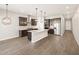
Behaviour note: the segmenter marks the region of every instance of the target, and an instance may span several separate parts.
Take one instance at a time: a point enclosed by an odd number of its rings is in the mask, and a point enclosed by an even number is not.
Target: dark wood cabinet
[[[27,26],[27,18],[25,17],[19,17],[19,26]]]
[[[32,37],[31,38],[32,35],[31,34],[33,33],[29,32],[28,33],[28,40],[31,41]]]
[[[27,26],[27,17],[19,17],[19,26]],[[27,30],[19,30],[19,36],[22,37],[29,35],[28,34]]]
[[[31,24],[32,26],[36,26],[37,24],[36,19],[31,19]]]
[[[22,37],[27,36],[28,35],[28,31],[26,30],[19,30],[19,36]]]
[[[50,19],[45,19],[44,22],[44,28],[47,29],[50,27]]]

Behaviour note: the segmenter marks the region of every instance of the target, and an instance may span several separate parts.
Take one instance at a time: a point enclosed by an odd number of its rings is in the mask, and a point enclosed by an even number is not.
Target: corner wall
[[[61,35],[62,37],[65,31],[65,20],[63,16],[61,16]]]
[[[79,46],[79,7],[72,19],[72,29],[76,42],[77,40],[77,42]]]

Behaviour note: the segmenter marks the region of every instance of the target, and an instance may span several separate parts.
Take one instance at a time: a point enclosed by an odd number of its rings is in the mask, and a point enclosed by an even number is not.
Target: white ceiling
[[[16,12],[16,13],[20,13],[28,15],[29,14],[35,16],[35,8],[38,8],[38,12],[39,14],[41,9],[42,11],[47,13],[46,14],[46,15],[52,17],[50,16],[59,15],[64,15],[66,19],[67,18],[71,18],[76,10],[78,6],[78,4],[9,4],[8,9],[9,7],[9,11]],[[0,9],[5,9],[5,5],[0,5]]]

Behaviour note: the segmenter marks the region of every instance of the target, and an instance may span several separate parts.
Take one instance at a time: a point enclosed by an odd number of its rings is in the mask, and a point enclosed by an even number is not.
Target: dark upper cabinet
[[[36,26],[37,24],[36,19],[31,19],[31,24],[32,26]]]
[[[50,27],[50,19],[45,19],[44,22],[44,28],[47,29]]]
[[[25,17],[19,17],[19,26],[27,26],[27,18]]]

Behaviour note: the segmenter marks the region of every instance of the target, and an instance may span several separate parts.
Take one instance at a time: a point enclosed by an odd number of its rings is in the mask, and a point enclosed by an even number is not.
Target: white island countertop
[[[31,30],[27,32],[31,35],[27,36],[31,38],[30,39],[28,38],[32,43],[34,43],[48,36],[48,29],[43,29],[45,30]]]
[[[45,30],[31,30],[27,32],[35,32],[33,33],[39,32],[48,31],[48,29],[43,29]]]

